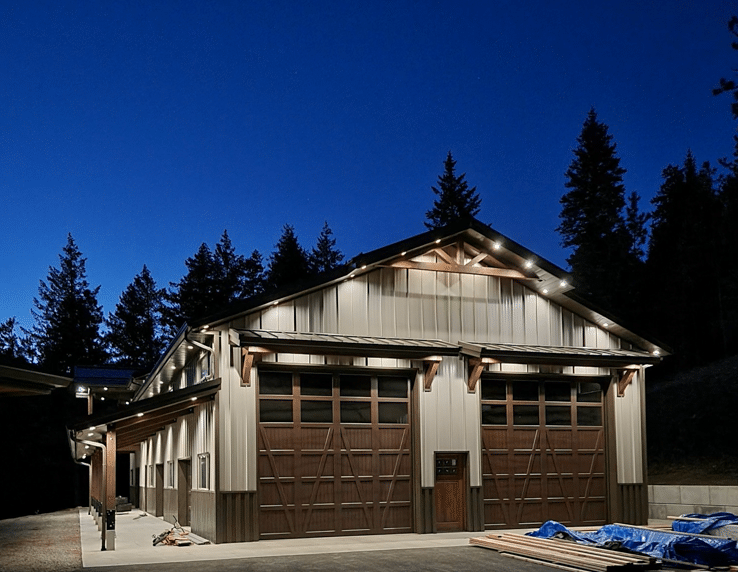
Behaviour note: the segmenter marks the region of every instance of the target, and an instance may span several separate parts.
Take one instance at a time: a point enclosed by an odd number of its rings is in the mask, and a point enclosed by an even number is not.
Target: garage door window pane
[[[481,399],[486,400],[506,400],[506,382],[499,380],[482,380],[481,387]]]
[[[407,406],[407,402],[380,402],[378,405],[378,409],[379,423],[408,423]]]
[[[482,425],[507,425],[506,405],[482,404]]]
[[[571,409],[567,406],[546,406],[546,425],[571,426]]]
[[[292,422],[292,401],[267,400],[260,400],[260,422]]]
[[[578,426],[602,426],[602,415],[600,407],[577,407],[577,422]]]
[[[581,382],[578,384],[577,397],[577,402],[593,402],[600,403],[602,399],[602,390],[600,384],[592,382]]]
[[[259,372],[259,390],[260,394],[269,395],[292,395],[292,373],[274,372],[267,372]]]
[[[545,401],[563,402],[567,402],[571,401],[571,384],[568,382],[550,382],[545,384]]]
[[[332,396],[332,374],[301,374],[300,379],[300,391],[302,395],[321,396]]]
[[[539,425],[539,409],[537,405],[513,405],[513,425]]]
[[[406,378],[378,377],[378,397],[401,398],[406,398],[408,394],[408,381]]]
[[[371,423],[371,402],[341,402],[341,423]]]
[[[368,376],[342,375],[340,379],[340,395],[347,397],[371,397],[371,378]]]
[[[513,400],[518,401],[538,401],[539,396],[538,393],[538,383],[524,382],[513,382]]]
[[[301,422],[306,423],[331,423],[333,419],[332,406],[332,401],[301,401]]]

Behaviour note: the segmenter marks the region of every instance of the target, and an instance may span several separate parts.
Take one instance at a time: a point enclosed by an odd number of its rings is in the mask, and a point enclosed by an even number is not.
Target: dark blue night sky
[[[424,214],[435,198],[431,191],[449,149],[482,198],[481,220],[560,266],[567,265],[556,229],[566,172],[582,123],[591,106],[609,127],[625,169],[626,192],[639,191],[644,209],[658,188],[663,167],[682,162],[689,147],[700,162],[730,155],[736,125],[730,116],[729,97],[712,97],[711,89],[738,64],[726,23],[738,7],[723,1],[519,2],[382,2],[149,2],[10,2],[0,5],[0,190],[4,214],[0,237],[0,321],[13,316],[29,327],[32,300],[71,232],[87,260],[88,276],[108,314],[124,288],[146,264],[161,287],[185,274],[184,260],[204,241],[212,247],[226,228],[238,251],[246,256],[255,248],[268,258],[286,222],[294,225],[303,247],[312,247],[326,219],[346,256],[356,255],[424,231]]]

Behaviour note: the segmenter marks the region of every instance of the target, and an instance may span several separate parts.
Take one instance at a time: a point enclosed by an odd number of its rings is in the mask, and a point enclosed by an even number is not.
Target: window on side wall
[[[203,489],[210,489],[209,478],[210,474],[209,463],[209,453],[198,454],[198,488]]]
[[[168,486],[173,488],[174,486],[174,465],[173,461],[169,461],[168,460],[167,465],[168,483],[167,481]]]

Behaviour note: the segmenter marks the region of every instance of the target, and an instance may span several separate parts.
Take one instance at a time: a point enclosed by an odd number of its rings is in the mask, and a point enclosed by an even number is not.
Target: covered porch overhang
[[[9,397],[18,397],[50,394],[53,389],[66,388],[72,383],[72,378],[54,375],[33,370],[0,365],[0,396]]]

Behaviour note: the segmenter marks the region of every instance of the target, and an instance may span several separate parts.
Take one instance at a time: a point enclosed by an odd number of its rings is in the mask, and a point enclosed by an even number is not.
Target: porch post
[[[116,434],[114,426],[110,425],[107,429],[106,436],[106,448],[105,452],[106,474],[106,479],[105,488],[106,500],[105,504],[106,514],[105,524],[106,528],[106,546],[107,550],[115,550],[115,545],[116,535],[115,528],[116,506]]]

